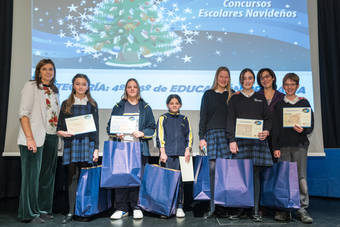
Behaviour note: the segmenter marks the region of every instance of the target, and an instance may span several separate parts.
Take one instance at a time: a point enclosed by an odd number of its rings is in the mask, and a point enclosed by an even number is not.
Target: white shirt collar
[[[288,96],[284,96],[284,100],[285,102],[290,104],[295,105],[300,99],[297,95],[294,100],[290,100],[286,97]]]
[[[75,102],[73,103],[76,105],[87,105],[88,99],[86,95],[84,98],[80,99],[74,95]]]
[[[256,92],[254,90],[249,94],[244,93],[242,89],[240,92],[245,96],[249,98],[250,97]]]
[[[222,92],[217,90],[218,89],[213,90],[217,93],[222,94],[226,91],[227,91],[226,87]]]

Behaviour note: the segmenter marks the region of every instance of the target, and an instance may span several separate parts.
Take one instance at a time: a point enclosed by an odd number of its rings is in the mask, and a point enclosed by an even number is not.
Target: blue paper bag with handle
[[[268,167],[263,170],[261,174],[261,196],[260,205],[277,208],[294,209],[300,209],[300,200],[299,183],[297,170],[297,166],[296,162],[290,162],[284,161],[282,162],[274,163],[273,167]]]
[[[209,162],[209,157],[207,156],[195,156],[194,159],[194,173],[193,194],[193,199],[196,200],[210,200],[211,196],[210,185]]]
[[[216,159],[215,178],[215,191],[214,200],[215,204],[224,206],[225,207],[254,207],[254,197],[253,174],[253,165],[251,160],[245,159],[221,159]]]
[[[139,206],[146,211],[169,217],[175,213],[177,204],[179,187],[181,174],[179,170],[170,169],[161,167],[157,165],[151,165],[147,164],[145,167],[142,181],[139,193]]]
[[[140,142],[127,142],[109,141],[105,141],[104,144],[103,157],[102,164],[101,183],[101,187],[108,188],[119,188],[136,187],[140,186],[141,179],[141,155]]]
[[[83,168],[81,169],[76,195],[76,201],[75,214],[79,216],[86,217],[94,215],[104,211],[110,208],[112,204],[111,203],[111,190],[103,189],[105,188],[100,188],[100,184],[101,166],[94,166],[96,167]]]

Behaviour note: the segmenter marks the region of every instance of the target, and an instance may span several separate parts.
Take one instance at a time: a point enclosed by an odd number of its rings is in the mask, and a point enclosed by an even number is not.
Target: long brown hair
[[[220,72],[225,71],[227,72],[229,77],[229,81],[226,87],[226,89],[228,92],[228,97],[227,102],[229,101],[232,95],[231,87],[230,84],[231,84],[230,71],[227,67],[223,66],[220,67],[216,70],[214,79],[213,84],[211,89],[214,90],[218,87],[218,76]]]
[[[133,78],[129,78],[131,79],[128,79],[125,85],[124,93],[122,97],[123,100],[127,100],[128,98],[127,90],[127,86],[130,81],[134,81],[137,85],[137,90],[138,88],[137,95],[137,100],[140,100],[141,98],[140,92],[140,88],[139,84],[137,80]]]
[[[92,97],[90,93],[90,81],[88,77],[84,74],[77,74],[73,77],[72,82],[72,91],[70,95],[66,101],[65,105],[63,107],[63,112],[68,114],[72,114],[71,109],[71,108],[75,101],[74,96],[76,93],[75,89],[74,88],[74,84],[76,79],[78,78],[82,78],[86,80],[88,85],[88,89],[85,94],[86,95],[88,100],[92,106],[96,107],[97,105],[95,101]]]
[[[40,70],[43,66],[47,64],[51,64],[53,66],[54,74],[53,78],[50,82],[50,84],[49,84],[51,89],[54,93],[58,93],[58,89],[55,84],[56,80],[56,70],[54,62],[50,59],[41,59],[36,66],[35,70],[35,74],[34,79],[36,82],[38,89],[43,89],[40,86],[41,83],[42,85],[42,81],[40,75]]]

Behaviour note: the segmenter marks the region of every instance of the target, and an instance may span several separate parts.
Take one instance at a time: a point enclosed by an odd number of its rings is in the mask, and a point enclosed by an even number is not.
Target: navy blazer
[[[141,153],[145,156],[150,156],[148,144],[148,140],[152,139],[153,136],[155,131],[156,126],[154,118],[151,107],[142,99],[140,99],[139,102],[139,131],[141,131],[144,133],[144,137],[143,137],[139,139],[141,143]],[[124,113],[124,107],[127,100],[122,99],[122,100],[115,105],[112,110],[111,115],[123,115]],[[111,116],[110,118],[107,125],[107,131],[108,135],[111,135],[110,132]]]

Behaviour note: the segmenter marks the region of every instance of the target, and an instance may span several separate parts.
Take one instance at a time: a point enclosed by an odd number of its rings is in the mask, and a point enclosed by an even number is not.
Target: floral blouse
[[[49,134],[56,134],[56,130],[58,119],[58,100],[55,93],[51,90],[51,88],[47,86],[43,86],[42,88],[44,92],[44,96],[46,105],[46,114],[47,118],[46,127],[46,133]]]

